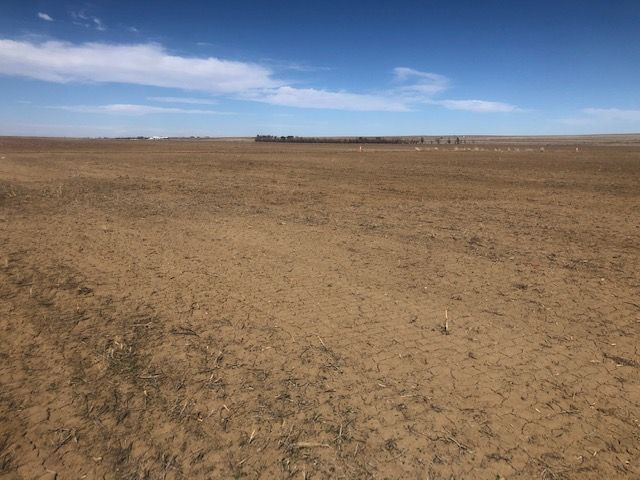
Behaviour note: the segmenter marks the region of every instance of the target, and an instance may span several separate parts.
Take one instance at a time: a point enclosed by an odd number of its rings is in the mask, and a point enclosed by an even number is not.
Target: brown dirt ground
[[[378,148],[359,154],[354,146],[289,145],[202,141],[83,141],[0,138],[0,478],[300,478],[524,478],[565,479],[640,478],[640,148],[556,147],[545,152],[417,151],[412,147]]]

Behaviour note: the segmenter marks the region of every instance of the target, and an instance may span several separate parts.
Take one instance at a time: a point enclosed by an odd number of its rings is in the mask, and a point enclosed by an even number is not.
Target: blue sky
[[[247,136],[256,134],[311,135],[554,134],[640,132],[640,2],[636,0],[602,1],[364,1],[227,1],[84,2],[4,0],[0,4],[0,134],[84,136],[175,135]]]

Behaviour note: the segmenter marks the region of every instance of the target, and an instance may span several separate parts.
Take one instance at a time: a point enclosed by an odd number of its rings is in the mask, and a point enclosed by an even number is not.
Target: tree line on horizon
[[[294,143],[332,143],[355,144],[363,144],[361,143],[375,144],[453,144],[457,145],[465,143],[464,138],[457,137],[392,137],[380,136],[336,137],[310,137],[288,136],[262,135],[258,135],[254,138],[256,142],[271,142]]]

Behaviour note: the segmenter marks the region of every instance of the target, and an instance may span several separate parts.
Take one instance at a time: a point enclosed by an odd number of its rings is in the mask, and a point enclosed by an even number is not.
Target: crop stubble
[[[355,146],[254,144],[249,142],[60,140],[0,138],[0,414],[0,478],[279,478],[632,478],[640,475],[640,294],[640,148],[631,147],[555,147],[544,151],[464,151],[377,147],[360,154]]]

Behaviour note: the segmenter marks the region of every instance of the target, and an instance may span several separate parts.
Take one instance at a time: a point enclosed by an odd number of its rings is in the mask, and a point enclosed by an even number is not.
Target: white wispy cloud
[[[106,31],[107,29],[105,25],[101,19],[95,16],[87,14],[85,11],[72,11],[70,14],[73,19],[75,24],[82,26],[86,28],[94,28],[100,31]]]
[[[395,92],[413,99],[417,101],[429,99],[435,95],[448,89],[450,81],[447,77],[439,74],[419,71],[411,68],[403,67],[396,67],[393,71],[395,82],[403,84],[395,89]]]
[[[215,105],[219,103],[216,99],[209,99],[190,97],[159,96],[153,97],[146,97],[150,101],[165,103],[178,103],[182,104],[205,105]]]
[[[92,19],[95,25],[97,30],[101,31],[105,31],[106,29],[106,27],[100,19],[96,17],[93,17]]]
[[[55,82],[112,82],[222,93],[245,92],[252,89],[277,87],[282,83],[272,79],[270,71],[258,65],[215,58],[200,58],[172,55],[159,45],[153,44],[118,45],[99,43],[72,44],[67,42],[49,41],[38,43],[0,39],[0,74],[15,75]]]
[[[104,105],[73,105],[53,106],[49,108],[59,109],[79,113],[98,113],[118,115],[126,115],[137,116],[153,114],[192,114],[215,115],[230,115],[230,112],[221,112],[210,110],[192,109],[188,109],[168,107],[162,107],[138,104],[108,104]]]
[[[519,107],[506,103],[481,100],[439,100],[435,97],[450,88],[450,80],[445,76],[404,67],[394,68],[392,88],[375,92],[361,92],[295,87],[277,78],[271,69],[259,64],[222,59],[214,57],[201,58],[172,54],[160,45],[152,43],[143,44],[73,43],[57,41],[36,41],[0,39],[0,74],[26,77],[51,82],[120,83],[168,88],[191,92],[201,92],[233,98],[289,107],[362,111],[407,112],[420,105],[439,105],[445,108],[473,112],[515,112],[522,111]],[[214,105],[215,100],[169,96],[149,98],[155,102]],[[76,12],[75,18],[92,20],[96,25],[102,25],[98,18]],[[149,108],[168,108],[137,105],[132,111],[155,113]],[[118,113],[123,113],[131,106],[127,104],[113,104]],[[110,109],[100,108],[100,112],[109,113]],[[173,113],[185,113],[176,108]],[[188,113],[200,113],[190,109]]]
[[[283,86],[276,89],[266,91],[247,97],[249,99],[270,104],[291,107],[361,111],[409,111],[408,107],[400,100],[377,95],[362,94],[343,91],[332,91],[310,88],[296,88],[288,86]]]
[[[38,18],[49,22],[53,22],[54,20],[51,16],[46,13],[42,12],[38,12],[37,14]]]
[[[450,88],[450,80],[445,76],[435,73],[423,72],[407,67],[396,67],[393,72],[395,81],[399,86],[388,93],[392,96],[398,96],[408,103],[423,103],[433,105],[438,105],[451,110],[457,110],[478,113],[506,113],[523,111],[518,107],[509,103],[481,100],[453,100],[449,99],[437,100],[437,96]]]
[[[518,106],[501,102],[478,100],[439,100],[439,101],[432,102],[451,110],[459,110],[482,113],[505,113],[518,112],[523,111]]]
[[[427,100],[448,87],[449,80],[444,76],[436,74],[423,72],[404,67],[396,67],[393,72],[393,78],[398,85],[393,89],[377,93],[358,93],[346,91],[335,91],[313,88],[300,88],[289,86],[284,86],[255,94],[248,98],[253,100],[275,105],[305,108],[332,109],[350,111],[374,111],[405,112],[410,111],[413,104]]]
[[[561,118],[557,120],[560,123],[567,125],[578,127],[597,127],[618,126],[623,125],[627,128],[635,130],[640,130],[640,109],[601,108],[590,107],[581,109],[577,114],[571,117]]]
[[[609,121],[638,122],[640,122],[640,110],[611,108],[585,108],[582,113],[596,120]]]
[[[291,71],[307,73],[330,71],[333,69],[327,66],[308,64],[309,63],[290,61],[284,61],[267,57],[261,59],[261,63],[267,65],[277,71]],[[205,42],[198,42],[198,45],[203,46],[216,46]]]

